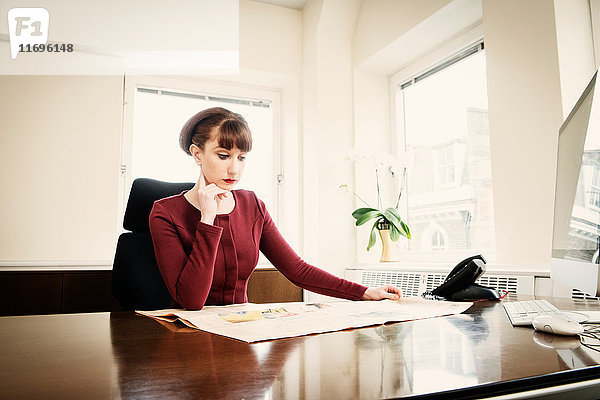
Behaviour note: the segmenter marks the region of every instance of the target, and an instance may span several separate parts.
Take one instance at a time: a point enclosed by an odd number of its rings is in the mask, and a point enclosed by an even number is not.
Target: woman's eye
[[[246,160],[246,156],[240,156],[239,159],[241,161],[245,161]]]
[[[219,158],[222,160],[224,160],[228,158],[230,156],[227,154],[218,154]]]

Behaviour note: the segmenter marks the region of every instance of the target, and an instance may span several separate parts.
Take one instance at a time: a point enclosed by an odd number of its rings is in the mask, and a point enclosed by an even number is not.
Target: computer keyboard
[[[518,326],[531,325],[534,318],[541,315],[562,315],[561,311],[549,302],[545,300],[530,300],[526,301],[522,301],[504,302],[503,305],[506,312],[513,326]]]

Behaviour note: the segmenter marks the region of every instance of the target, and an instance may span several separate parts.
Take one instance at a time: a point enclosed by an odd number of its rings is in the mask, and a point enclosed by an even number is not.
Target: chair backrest
[[[159,199],[178,194],[193,187],[194,183],[172,183],[146,178],[137,178],[133,182],[125,213],[123,226],[127,230],[132,231],[121,234],[118,240],[113,266],[111,288],[113,296],[117,299],[124,310],[149,310],[169,307],[172,300],[165,285],[157,265],[149,229],[149,215],[154,202]]]

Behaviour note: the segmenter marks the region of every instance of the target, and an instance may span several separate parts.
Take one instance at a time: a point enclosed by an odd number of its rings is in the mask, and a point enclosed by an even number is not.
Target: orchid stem
[[[356,195],[356,198],[362,202],[367,206],[370,208],[372,208],[371,206],[354,192],[353,193],[355,197]]]
[[[380,193],[379,179],[378,176],[378,169],[377,167],[375,171],[376,173],[376,180],[377,190],[378,206],[380,210],[382,209],[382,205]]]
[[[404,167],[403,170],[403,174],[402,181],[399,192],[397,202],[395,208],[396,209],[398,209],[401,197],[404,187],[406,179],[406,167]]]

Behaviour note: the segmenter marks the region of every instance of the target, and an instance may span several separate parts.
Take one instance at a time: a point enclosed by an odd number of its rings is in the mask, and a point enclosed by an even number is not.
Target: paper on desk
[[[380,301],[343,301],[323,303],[310,303],[306,302],[259,304],[248,303],[223,306],[207,306],[199,311],[190,311],[178,309],[169,309],[153,311],[137,311],[139,314],[164,321],[172,322],[179,320],[190,327],[247,342],[253,342],[299,336],[382,324],[388,322],[397,322],[429,318],[462,313],[474,303],[439,301],[408,297],[397,301],[386,300]]]

